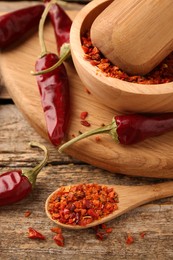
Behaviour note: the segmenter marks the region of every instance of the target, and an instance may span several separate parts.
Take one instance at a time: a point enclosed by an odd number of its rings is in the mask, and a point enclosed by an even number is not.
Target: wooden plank
[[[0,173],[16,168],[21,167],[24,169],[33,166],[42,159],[42,152],[36,149],[29,149],[28,142],[32,140],[38,141],[46,145],[50,151],[49,163],[39,175],[36,187],[32,195],[25,200],[11,206],[0,208],[0,255],[2,259],[7,260],[18,259],[35,260],[39,259],[62,260],[68,260],[75,259],[84,260],[88,259],[93,260],[137,260],[142,259],[151,260],[164,260],[173,259],[173,198],[164,199],[145,205],[126,214],[110,222],[108,226],[113,227],[113,231],[104,242],[96,239],[92,229],[88,230],[81,230],[76,232],[69,230],[63,230],[65,241],[65,247],[63,248],[57,246],[52,239],[54,234],[49,229],[55,225],[46,217],[44,210],[44,204],[47,197],[50,193],[60,185],[71,184],[78,182],[101,182],[107,184],[124,184],[129,185],[134,184],[138,185],[143,184],[148,184],[157,180],[144,178],[132,178],[127,176],[115,174],[109,172],[75,160],[64,154],[59,155],[55,149],[46,140],[36,133],[30,125],[23,117],[15,105],[0,105]],[[30,226],[37,229],[47,237],[47,241],[41,241],[29,240],[27,237],[27,231]],[[131,246],[126,244],[126,240],[127,234],[131,234],[134,238],[134,242]],[[33,213],[27,218],[23,217],[27,209]],[[0,2],[0,8],[7,6],[8,2]],[[144,232],[144,238],[141,237],[141,232]]]
[[[165,199],[148,204],[134,210],[108,223],[108,226],[112,227],[113,231],[104,242],[96,239],[92,229],[76,231],[64,230],[65,244],[64,248],[58,247],[52,240],[53,234],[49,229],[55,225],[46,216],[44,209],[44,204],[48,195],[60,185],[64,185],[73,184],[79,182],[100,182],[108,184],[121,184],[126,185],[135,184],[148,184],[151,182],[147,179],[135,179],[120,175],[113,174],[86,164],[78,163],[65,156],[58,156],[54,148],[36,133],[34,129],[30,127],[28,123],[14,105],[8,105],[4,106],[0,106],[1,135],[0,136],[0,172],[20,167],[26,169],[34,165],[42,159],[42,152],[36,149],[29,149],[28,142],[32,140],[36,140],[48,146],[50,153],[49,163],[39,175],[36,187],[32,195],[25,200],[11,206],[1,207],[0,212],[0,229],[1,235],[0,239],[1,257],[4,259],[38,259],[39,255],[43,259],[60,259],[62,260],[75,258],[85,260],[86,258],[111,260],[132,259],[136,260],[141,259],[171,259],[173,256],[172,248],[173,244],[173,227],[172,223],[173,219],[173,198]],[[27,239],[27,231],[30,226],[37,229],[47,237],[47,241],[38,241]],[[129,233],[134,238],[134,242],[131,246],[126,244],[126,238]],[[32,213],[29,218],[24,217],[24,213],[29,209]],[[145,233],[144,238],[141,237],[141,232]]]
[[[54,234],[49,229],[55,225],[46,216],[44,209],[44,203],[49,194],[59,186],[64,185],[73,184],[77,182],[100,182],[108,184],[123,184],[127,185],[134,184],[148,184],[152,182],[146,178],[132,178],[120,175],[115,175],[105,171],[80,162],[76,162],[63,155],[58,156],[53,147],[37,134],[29,125],[22,115],[14,105],[5,105],[0,107],[0,121],[2,122],[0,140],[0,172],[20,167],[25,169],[35,165],[42,157],[42,152],[36,149],[29,149],[28,142],[32,140],[36,140],[48,146],[50,153],[49,163],[39,175],[36,187],[31,196],[24,200],[14,205],[0,208],[0,243],[1,257],[4,259],[58,259],[62,260],[75,258],[80,260],[91,259],[119,260],[124,259],[171,259],[173,256],[172,245],[173,247],[173,198],[164,199],[145,205],[126,214],[108,223],[108,226],[114,229],[105,241],[100,241],[96,239],[92,229],[79,231],[63,230],[65,241],[65,247],[63,248],[57,246],[52,239]],[[46,241],[38,241],[27,239],[27,231],[30,226],[37,229],[47,237]],[[134,242],[131,246],[126,244],[126,238],[129,233],[134,238]],[[29,218],[24,217],[24,213],[29,209],[32,213]],[[145,233],[144,238],[141,237],[141,232]]]

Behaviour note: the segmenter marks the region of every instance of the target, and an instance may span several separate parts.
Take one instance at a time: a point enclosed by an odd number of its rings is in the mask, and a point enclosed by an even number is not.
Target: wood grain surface
[[[90,164],[115,173],[120,173],[135,176],[141,176],[165,178],[173,178],[173,131],[160,137],[152,138],[138,144],[130,146],[124,146],[113,142],[109,135],[100,135],[100,142],[96,142],[95,137],[88,138],[79,142],[68,148],[65,152],[75,158]],[[37,131],[40,135],[47,139],[47,134],[44,116],[41,104],[40,97],[35,77],[30,74],[30,71],[34,69],[35,61],[40,53],[40,48],[37,32],[20,44],[1,53],[0,58],[0,68],[3,82],[7,88],[10,95],[17,106],[29,122]],[[86,92],[86,88],[80,80],[72,62],[66,62],[66,66],[70,82],[70,87],[71,103],[70,107],[71,113],[71,118],[66,141],[79,134],[79,131],[84,132],[99,127],[103,124],[109,124],[113,116],[117,114],[114,110],[107,107],[95,99],[93,95]],[[56,47],[53,30],[49,23],[45,28],[45,37],[47,49],[56,53]],[[87,120],[92,125],[89,127],[82,126],[80,120],[80,113],[87,110],[88,114]],[[68,11],[71,18],[75,18],[77,11]]]
[[[30,124],[10,98],[5,88],[3,93],[6,93],[6,100],[0,91],[0,174],[13,169],[20,168],[27,169],[36,165],[42,158],[43,154],[37,149],[33,149],[29,148],[28,143],[33,140],[40,142],[48,147],[50,155],[48,163],[39,175],[34,192],[26,199],[11,206],[0,207],[0,258],[6,260],[31,260],[46,259],[55,260],[70,260],[75,259],[84,260],[88,259],[93,260],[144,260],[173,260],[173,197],[152,202],[131,211],[108,223],[108,226],[113,228],[112,232],[103,242],[96,239],[92,229],[76,231],[63,230],[63,234],[65,238],[65,244],[64,248],[58,247],[53,240],[53,234],[49,229],[55,226],[47,217],[44,210],[44,205],[47,197],[58,187],[62,185],[69,185],[78,182],[90,182],[121,185],[141,185],[157,183],[164,180],[157,180],[152,178],[138,177],[132,177],[125,175],[112,173],[108,171],[93,166],[69,156],[65,154],[58,154],[56,149],[44,138],[40,136]],[[0,10],[7,11],[35,3],[31,1],[27,2],[23,1],[18,2],[12,1],[13,2],[0,1]],[[28,239],[28,227],[32,227],[43,233],[46,237],[46,241],[38,241]],[[134,239],[134,243],[130,245],[126,244],[127,235],[131,235]],[[68,9],[76,8],[81,9],[80,5],[69,4]],[[23,216],[27,210],[31,210],[31,215],[27,218]],[[2,89],[2,84],[0,84],[0,90]]]

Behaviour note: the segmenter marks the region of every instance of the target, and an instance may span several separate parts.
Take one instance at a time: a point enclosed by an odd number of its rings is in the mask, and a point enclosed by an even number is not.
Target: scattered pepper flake
[[[83,126],[90,127],[91,125],[88,121],[84,120],[82,120],[81,123]]]
[[[29,231],[28,237],[32,239],[36,239],[45,240],[46,239],[44,235],[41,234],[41,233],[34,229],[30,227],[29,229],[28,227],[28,233]]]
[[[141,232],[140,234],[141,238],[145,238],[143,237],[147,234],[145,232]]]
[[[98,225],[92,228],[95,232],[96,238],[100,240],[105,240],[108,236],[109,233],[111,233],[113,229],[110,227],[106,227],[108,226],[104,223],[99,225]]]
[[[54,227],[50,229],[51,231],[58,234],[62,233],[62,229],[59,227]]]
[[[25,217],[29,217],[31,215],[31,211],[27,210],[28,211],[25,211],[24,215]]]
[[[80,118],[80,119],[85,120],[88,115],[88,112],[87,111],[83,111],[82,113],[81,111]]]
[[[102,231],[96,233],[96,238],[100,240],[104,240],[109,236],[104,232],[100,232]]]
[[[53,237],[53,239],[58,246],[64,247],[64,238],[62,234],[63,233],[60,233],[56,235]]]
[[[100,142],[101,138],[98,136],[95,137],[96,142]]]
[[[111,233],[113,230],[113,228],[109,227],[111,228],[106,228],[106,233]]]
[[[126,244],[130,245],[130,244],[134,243],[134,238],[130,235],[128,234],[127,238],[126,239]]]

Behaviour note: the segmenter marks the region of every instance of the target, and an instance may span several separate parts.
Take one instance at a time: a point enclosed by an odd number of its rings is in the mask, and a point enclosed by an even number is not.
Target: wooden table
[[[77,231],[63,230],[63,234],[65,238],[65,246],[61,247],[57,246],[52,239],[54,234],[49,229],[55,226],[47,217],[44,210],[44,203],[49,194],[59,186],[79,182],[96,182],[108,184],[112,183],[129,185],[134,184],[138,185],[151,183],[158,181],[145,178],[133,178],[118,174],[111,173],[76,160],[65,155],[57,155],[54,148],[45,140],[37,134],[35,130],[28,123],[12,101],[9,96],[1,80],[0,95],[0,169],[1,174],[14,168],[21,168],[25,169],[35,166],[42,158],[42,153],[36,149],[31,149],[27,144],[32,140],[36,140],[46,145],[50,152],[49,162],[40,174],[38,178],[36,187],[31,196],[22,201],[10,206],[5,206],[0,208],[0,258],[6,260],[17,259],[78,259],[83,260],[88,259],[92,260],[102,259],[107,260],[134,259],[161,259],[173,259],[173,198],[163,199],[140,207],[108,223],[108,226],[113,228],[112,233],[103,241],[97,240],[92,229]],[[4,2],[0,1],[0,11],[4,12],[28,5],[28,2]],[[32,227],[44,234],[47,237],[45,241],[32,240],[28,238],[28,227]],[[67,3],[66,8],[82,9],[81,5]],[[134,238],[134,242],[129,246],[126,242],[128,234]],[[25,212],[29,210],[32,214],[28,217],[25,217]],[[35,2],[29,1],[30,5]]]

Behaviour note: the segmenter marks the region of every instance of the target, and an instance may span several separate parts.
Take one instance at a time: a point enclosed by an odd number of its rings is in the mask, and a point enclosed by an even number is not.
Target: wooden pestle
[[[100,13],[94,21],[91,27],[91,39],[93,43],[104,55],[107,58],[114,64],[118,66],[123,70],[130,74],[134,75],[136,74],[143,75],[149,72],[154,68],[169,54],[173,51],[173,0],[114,0],[104,11]]]

